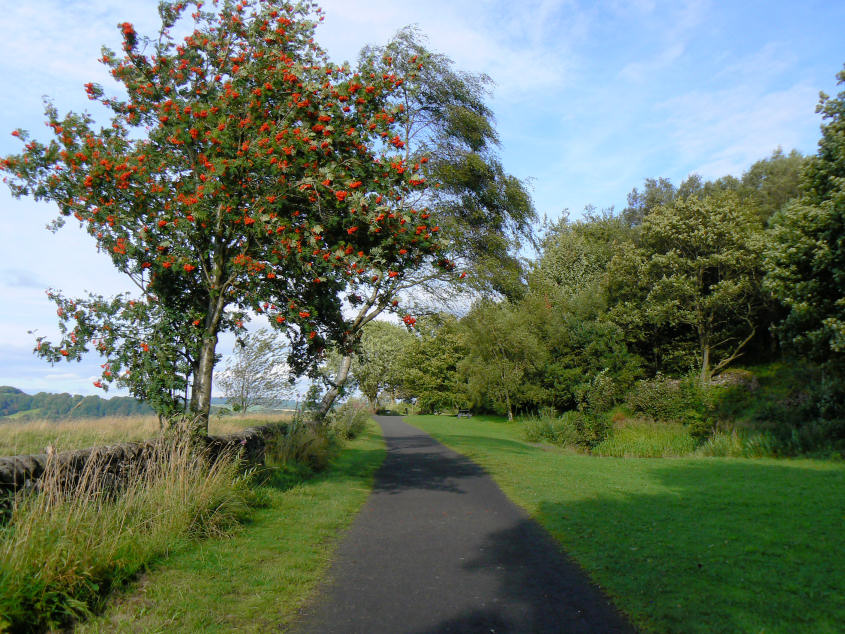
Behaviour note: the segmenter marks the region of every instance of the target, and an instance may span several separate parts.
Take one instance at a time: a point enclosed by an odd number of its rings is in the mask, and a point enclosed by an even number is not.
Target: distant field
[[[642,630],[660,632],[842,632],[845,621],[845,562],[841,544],[845,514],[845,464],[841,461],[688,457],[678,458],[602,458],[552,446],[526,443],[522,424],[479,416],[466,420],[440,416],[412,416],[406,419],[479,463],[495,478],[507,495],[533,515]]]
[[[0,456],[44,453],[47,446],[52,445],[58,451],[84,448],[113,443],[143,440],[155,436],[159,431],[159,422],[156,416],[137,416],[133,417],[108,417],[59,421],[54,420],[0,421]],[[285,420],[290,415],[277,414],[252,414],[242,417],[211,417],[208,430],[212,434],[223,434],[232,433],[247,427]]]

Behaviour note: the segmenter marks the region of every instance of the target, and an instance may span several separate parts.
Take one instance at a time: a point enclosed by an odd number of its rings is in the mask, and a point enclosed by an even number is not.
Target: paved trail
[[[341,542],[326,585],[293,630],[304,633],[326,633],[553,632],[629,632],[633,631],[584,573],[559,552],[554,543],[528,515],[508,500],[494,482],[474,463],[444,446],[422,431],[404,423],[400,417],[377,417],[388,446],[388,456],[378,472],[373,493]]]

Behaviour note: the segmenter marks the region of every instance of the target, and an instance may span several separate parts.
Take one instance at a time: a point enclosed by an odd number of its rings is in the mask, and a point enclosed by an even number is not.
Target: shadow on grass
[[[663,492],[651,494],[615,490],[573,503],[556,500],[553,490],[539,503],[540,519],[571,553],[586,564],[598,582],[613,595],[622,609],[636,616],[637,625],[660,631],[764,631],[768,632],[837,631],[845,621],[845,562],[841,549],[845,503],[845,468],[749,461],[715,460],[711,461],[665,461],[647,472]]]
[[[329,465],[317,471],[307,464],[295,463],[284,465],[271,465],[257,473],[257,482],[261,485],[283,492],[298,486],[312,486],[328,479],[335,481],[345,481],[352,480],[367,483],[372,475],[372,465],[380,463],[380,459],[384,454],[384,449],[363,449],[347,446],[343,446],[332,458]]]

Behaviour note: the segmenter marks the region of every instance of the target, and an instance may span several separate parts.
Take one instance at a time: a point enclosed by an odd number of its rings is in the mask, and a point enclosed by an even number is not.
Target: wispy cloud
[[[0,283],[13,287],[44,289],[47,286],[31,271],[16,269],[5,269],[0,272]]]
[[[690,165],[705,178],[717,178],[726,174],[738,174],[751,163],[765,156],[778,146],[790,149],[799,145],[808,132],[818,125],[813,113],[818,94],[814,87],[805,82],[800,82],[781,90],[765,90],[744,85],[707,93],[695,91],[667,100],[657,107],[666,115],[665,129],[672,150],[682,164]]]
[[[644,59],[639,59],[626,64],[619,73],[621,79],[631,82],[643,82],[658,75],[664,70],[669,68],[682,57],[687,50],[689,40],[696,36],[698,27],[705,18],[708,6],[708,2],[689,0],[682,3],[674,3],[661,8],[660,19],[651,19],[643,23],[649,25],[646,37],[653,38],[657,50],[649,50]],[[640,9],[653,14],[655,6],[652,2]]]

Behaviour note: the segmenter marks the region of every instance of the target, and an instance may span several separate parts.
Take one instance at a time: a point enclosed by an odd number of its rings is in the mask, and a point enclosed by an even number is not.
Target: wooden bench
[[[459,418],[463,417],[470,418],[472,415],[469,409],[459,409],[457,415],[458,419]]]

